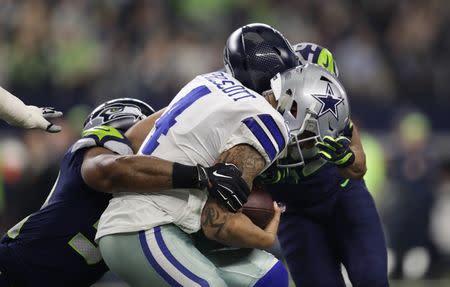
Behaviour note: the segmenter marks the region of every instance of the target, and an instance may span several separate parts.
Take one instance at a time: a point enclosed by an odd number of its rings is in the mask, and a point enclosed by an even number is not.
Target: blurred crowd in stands
[[[241,25],[252,22],[265,22],[277,28],[293,43],[305,41],[318,43],[329,48],[334,54],[351,102],[353,118],[364,131],[364,144],[368,158],[369,171],[366,180],[379,206],[391,252],[390,259],[393,278],[450,277],[450,124],[449,111],[450,55],[450,2],[446,0],[350,1],[298,0],[114,0],[107,1],[70,0],[2,0],[0,6],[0,84],[28,104],[54,107],[65,112],[62,134],[51,135],[38,131],[23,132],[0,124],[0,233],[41,206],[56,179],[59,162],[67,147],[78,137],[83,120],[91,108],[106,100],[118,97],[136,97],[148,102],[157,109],[165,106],[181,87],[196,75],[221,68],[223,46],[228,35]]]

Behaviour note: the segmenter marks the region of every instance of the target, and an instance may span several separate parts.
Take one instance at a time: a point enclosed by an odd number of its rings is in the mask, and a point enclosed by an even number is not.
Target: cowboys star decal
[[[319,117],[328,112],[331,112],[336,119],[338,119],[338,112],[337,108],[339,104],[343,102],[343,98],[335,98],[334,95],[333,91],[329,83],[328,82],[326,91],[326,95],[312,95],[313,97],[321,103],[321,109],[320,109],[318,117]]]

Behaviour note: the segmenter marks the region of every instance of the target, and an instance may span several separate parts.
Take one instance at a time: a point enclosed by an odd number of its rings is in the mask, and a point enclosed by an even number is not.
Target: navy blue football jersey
[[[67,151],[62,160],[58,177],[47,199],[41,209],[24,219],[7,232],[1,241],[0,248],[6,248],[10,255],[6,262],[6,267],[2,267],[15,286],[89,286],[96,281],[108,270],[94,241],[96,230],[96,225],[102,213],[107,206],[111,196],[105,193],[97,192],[86,185],[81,176],[81,167],[85,152],[92,147],[103,147],[119,154],[132,154],[132,150],[128,141],[122,133],[112,127],[104,126],[99,126],[83,132],[83,136]]]

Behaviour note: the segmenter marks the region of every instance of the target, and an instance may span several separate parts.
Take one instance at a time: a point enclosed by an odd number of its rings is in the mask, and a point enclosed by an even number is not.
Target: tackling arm
[[[123,192],[153,192],[174,187],[173,180],[173,176],[174,163],[154,157],[141,155],[122,156],[118,155],[107,149],[102,147],[96,147],[90,149],[85,153],[81,171],[83,179],[89,186],[95,190],[108,193]],[[164,110],[160,110],[145,119],[140,121],[127,131],[126,136],[130,142],[134,152],[138,152],[137,151],[153,127],[156,120],[160,117]],[[186,167],[184,170],[181,165],[177,166],[183,169],[180,176],[176,179],[185,182],[185,186],[177,186],[188,188],[194,186],[198,181],[198,175],[195,167]]]
[[[121,156],[116,154],[105,148],[99,147],[89,149],[85,154],[81,170],[83,180],[92,188],[98,191],[111,193],[118,192],[153,192],[174,187],[172,178],[173,170],[173,162],[166,161],[155,157],[134,155],[128,156]],[[191,177],[193,182],[196,175],[193,166]]]
[[[138,192],[142,193],[159,191],[172,188],[192,188],[207,189],[210,194],[215,197],[231,211],[235,212],[245,204],[250,190],[237,167],[220,163],[210,167],[204,167],[200,165],[191,166],[175,163],[154,157],[143,155],[118,155],[103,147],[94,147],[85,152],[81,169],[81,174],[86,184],[95,190],[103,192]],[[127,134],[132,146],[136,152],[152,128],[156,120],[162,114],[163,109],[134,126]]]
[[[209,198],[202,212],[201,223],[204,234],[208,238],[230,246],[242,248],[257,248],[264,249],[272,246],[275,240],[281,213],[280,208],[274,202],[275,214],[272,220],[264,230],[253,224],[249,218],[241,212],[233,213],[229,212],[221,206],[213,199]],[[249,186],[251,186],[254,178],[262,171],[265,165],[265,160],[254,148],[248,145],[242,144],[236,146],[225,152],[220,156],[219,161],[231,163],[235,164],[242,172],[242,176]]]
[[[211,167],[204,167],[200,165],[194,166],[188,166],[154,157],[145,155],[118,155],[107,149],[102,147],[94,147],[85,152],[81,169],[81,174],[83,179],[86,184],[95,190],[103,192],[113,193],[118,192],[138,192],[142,193],[159,191],[174,188],[207,188],[210,194],[221,200],[222,204],[228,207],[231,211],[236,212],[245,202],[250,191],[246,183],[241,177],[241,173],[235,166],[218,163]],[[217,193],[225,195],[225,198],[219,197]]]

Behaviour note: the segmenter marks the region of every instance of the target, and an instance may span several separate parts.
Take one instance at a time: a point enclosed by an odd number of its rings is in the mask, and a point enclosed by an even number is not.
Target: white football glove
[[[53,107],[42,107],[40,108],[35,106],[29,105],[27,108],[27,117],[25,117],[22,123],[18,123],[24,128],[30,129],[33,128],[38,128],[46,131],[52,133],[61,132],[61,126],[55,125],[47,120],[48,119],[56,118],[60,117],[64,114],[60,111],[56,111]]]
[[[61,131],[61,127],[51,123],[46,119],[54,118],[62,116],[62,112],[55,111],[54,108],[46,107],[40,108],[32,105],[26,106],[21,100],[10,93],[6,90],[0,87],[0,119],[2,119],[14,126],[30,129],[31,128],[38,128],[53,133]]]

